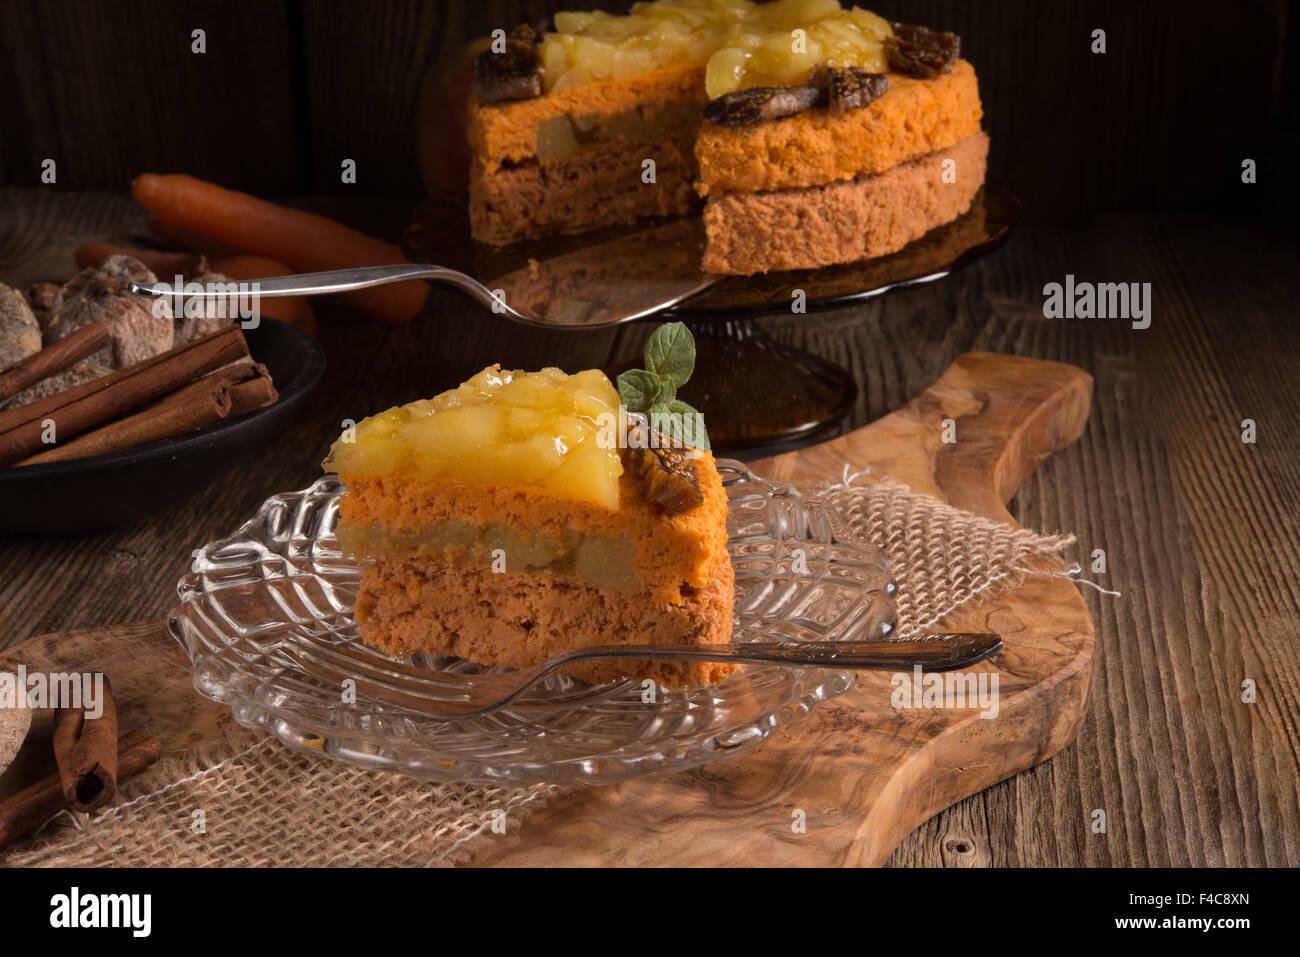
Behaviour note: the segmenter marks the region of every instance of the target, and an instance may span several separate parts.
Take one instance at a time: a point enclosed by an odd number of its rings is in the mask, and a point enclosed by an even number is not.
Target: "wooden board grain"
[[[808,720],[777,732],[757,750],[686,773],[579,791],[555,802],[476,856],[475,864],[738,864],[880,865],[909,831],[944,807],[1055,754],[1074,737],[1082,718],[1093,664],[1092,621],[1075,587],[1061,578],[1042,576],[959,610],[942,625],[953,630],[997,631],[1007,642],[1003,652],[974,670],[999,675],[998,715],[987,721],[972,709],[895,710],[888,674],[863,674],[851,692],[817,709]],[[1004,505],[1039,462],[1080,435],[1088,416],[1092,379],[1071,365],[987,353],[961,355],[935,384],[901,410],[839,439],[756,463],[758,472],[807,486],[839,476],[846,465],[888,476],[996,521],[1014,525]],[[46,635],[21,644],[0,655],[0,668],[104,670],[111,674],[122,706],[124,731],[139,726],[163,738],[165,749],[189,749],[214,734],[224,710],[201,700],[189,686],[187,662],[157,622]],[[947,422],[955,424],[957,442],[942,441]],[[796,815],[806,820],[806,831],[791,828]]]

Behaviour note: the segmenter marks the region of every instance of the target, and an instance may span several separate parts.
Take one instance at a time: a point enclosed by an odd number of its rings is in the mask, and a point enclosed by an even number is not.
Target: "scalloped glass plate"
[[[854,683],[854,672],[820,668],[743,665],[721,684],[686,691],[660,692],[648,703],[640,681],[592,685],[561,675],[552,676],[509,708],[476,718],[450,719],[372,699],[358,688],[355,702],[345,703],[338,684],[318,679],[295,664],[295,649],[305,645],[343,646],[378,663],[394,660],[360,642],[351,616],[361,565],[341,553],[333,533],[343,485],[329,475],[302,491],[273,496],[235,534],[198,550],[191,571],[178,584],[180,603],[169,616],[169,628],[193,661],[195,687],[203,696],[228,705],[241,726],[261,727],[294,750],[317,752],[361,768],[394,771],[428,779],[509,782],[605,783],[654,772],[680,770],[755,747],[776,728],[801,720],[820,702],[846,691]],[[823,498],[756,477],[737,461],[718,461],[729,499],[729,549],[736,576],[734,641],[864,640],[888,636],[895,626],[894,586],[879,548],[851,537],[847,524]],[[450,678],[484,669],[463,659],[417,654],[405,660]]]

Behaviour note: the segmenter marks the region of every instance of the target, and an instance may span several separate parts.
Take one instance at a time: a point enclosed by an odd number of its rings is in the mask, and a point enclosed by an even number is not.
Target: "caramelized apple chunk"
[[[682,65],[705,67],[706,92],[711,99],[740,89],[805,84],[814,66],[857,67],[874,74],[886,71],[885,40],[893,34],[888,20],[857,7],[845,8],[836,0],[775,0],[766,4],[747,0],[658,0],[635,3],[628,14],[619,16],[598,11],[556,13],[553,32],[547,33],[540,47],[544,90],[557,93],[577,86],[624,79]]]
[[[817,66],[857,67],[876,74],[887,70],[884,40],[893,34],[888,20],[858,7],[843,9],[837,0],[778,0],[755,8],[728,34],[725,44],[708,60],[705,84],[710,99],[741,89],[807,84],[812,70]]]

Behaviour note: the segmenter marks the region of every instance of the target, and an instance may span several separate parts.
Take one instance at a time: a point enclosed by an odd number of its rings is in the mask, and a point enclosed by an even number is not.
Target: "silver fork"
[[[500,673],[456,674],[426,670],[405,662],[384,661],[338,646],[315,644],[282,645],[279,651],[309,675],[335,684],[351,678],[358,689],[382,701],[424,714],[463,718],[483,715],[506,707],[548,675],[575,662],[594,659],[626,659],[668,661],[690,661],[807,666],[860,670],[885,668],[947,670],[969,666],[997,652],[1004,644],[998,635],[979,633],[924,634],[906,639],[834,642],[765,642],[698,645],[602,645],[568,650],[530,668]]]
[[[665,249],[690,240],[695,224],[687,222],[670,224],[549,259],[537,265],[541,275],[526,267],[490,279],[493,289],[468,273],[436,265],[406,264],[351,268],[222,284],[188,285],[180,290],[168,282],[128,284],[131,292],[152,298],[229,299],[237,293],[254,293],[261,298],[344,293],[384,284],[424,279],[460,290],[494,312],[523,323],[554,328],[592,328],[620,324],[661,312],[714,284],[720,277],[703,274],[692,260],[685,265],[668,260],[662,269],[649,267],[655,249]],[[609,269],[607,263],[619,261],[619,248],[635,243],[643,266],[636,273]]]

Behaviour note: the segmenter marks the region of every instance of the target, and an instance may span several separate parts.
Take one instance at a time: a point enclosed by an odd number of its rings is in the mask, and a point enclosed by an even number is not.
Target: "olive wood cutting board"
[[[879,865],[911,830],[947,806],[1050,757],[1072,741],[1082,721],[1091,676],[1094,639],[1092,620],[1075,586],[1063,577],[1033,576],[1021,586],[963,606],[934,630],[998,632],[1006,641],[1002,652],[974,669],[999,675],[999,714],[989,721],[972,708],[894,709],[887,673],[863,673],[851,691],[819,706],[801,723],[777,729],[765,743],[750,751],[694,770],[570,792],[479,843],[473,864],[510,865]],[[903,408],[861,429],[828,442],[753,463],[756,473],[810,487],[863,467],[1000,523],[1015,525],[1005,506],[1034,468],[1080,435],[1088,415],[1093,379],[1070,365],[989,353],[960,355],[931,387]],[[162,738],[165,749],[187,749],[214,738],[230,713],[192,690],[188,660],[160,620],[45,634],[0,653],[0,669],[103,670],[112,677],[123,732],[139,728]],[[0,779],[0,795],[40,769],[29,760]],[[956,422],[956,443],[942,441],[945,418]]]

